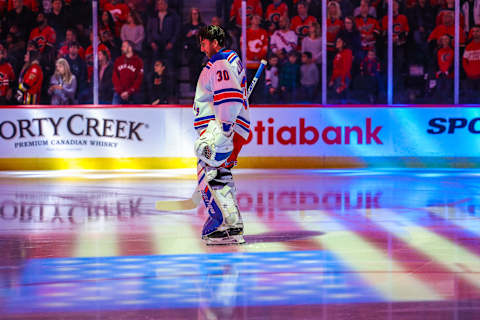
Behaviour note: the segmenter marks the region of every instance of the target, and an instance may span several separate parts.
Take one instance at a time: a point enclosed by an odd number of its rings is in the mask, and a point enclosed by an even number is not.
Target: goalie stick
[[[155,209],[161,211],[171,211],[188,210],[195,209],[198,205],[202,199],[202,198],[197,186],[191,197],[191,198],[183,200],[177,200],[155,201]],[[264,69],[267,64],[267,60],[261,60],[260,66],[257,70],[247,91],[247,99],[249,98]]]

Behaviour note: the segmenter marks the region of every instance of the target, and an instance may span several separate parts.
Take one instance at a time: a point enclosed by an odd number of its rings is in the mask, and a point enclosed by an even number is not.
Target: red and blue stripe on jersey
[[[195,118],[194,125],[194,127],[196,130],[205,128],[209,125],[208,124],[210,121],[215,119],[215,117],[214,115],[210,115],[208,116],[207,116]]]
[[[238,89],[232,88],[224,88],[226,89],[222,89],[214,91],[214,98],[213,96],[214,106],[216,106],[224,103],[233,102],[244,103],[244,98],[243,91]]]

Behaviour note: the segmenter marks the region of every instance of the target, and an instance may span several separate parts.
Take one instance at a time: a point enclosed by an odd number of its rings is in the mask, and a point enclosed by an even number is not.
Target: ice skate
[[[207,235],[202,235],[202,240],[208,245],[220,245],[237,244],[241,244],[245,243],[243,236],[243,229],[233,228],[235,229],[229,229],[222,231],[217,230]]]

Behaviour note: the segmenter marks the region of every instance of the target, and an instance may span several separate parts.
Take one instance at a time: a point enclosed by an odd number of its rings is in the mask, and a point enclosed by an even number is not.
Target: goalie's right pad
[[[220,167],[227,159],[233,151],[233,146],[232,135],[228,136],[227,137],[217,121],[210,121],[204,133],[195,141],[194,145],[195,153],[199,159],[205,162],[208,166],[215,167]]]

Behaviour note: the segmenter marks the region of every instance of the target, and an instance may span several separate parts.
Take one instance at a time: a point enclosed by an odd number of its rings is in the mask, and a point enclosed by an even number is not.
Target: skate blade
[[[237,244],[241,244],[245,243],[245,241],[242,235],[232,235],[234,236],[224,237],[215,238],[207,237],[203,237],[203,241],[208,245],[224,245]]]

